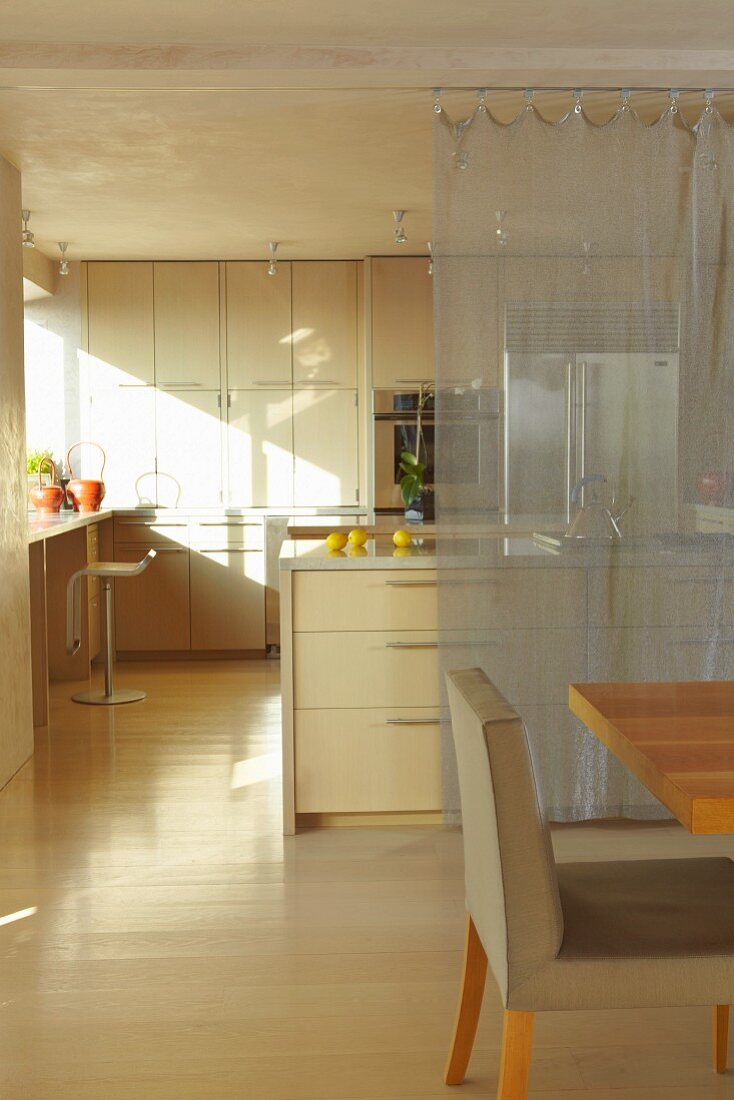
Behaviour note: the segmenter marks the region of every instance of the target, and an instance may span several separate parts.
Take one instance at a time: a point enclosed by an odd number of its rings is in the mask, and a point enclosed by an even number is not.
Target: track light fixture
[[[431,241],[427,241],[427,245],[429,252],[429,259],[427,271],[429,275],[433,275],[433,266],[434,262],[433,253],[433,246]]]
[[[394,243],[400,245],[406,244],[408,239],[407,237],[402,223],[405,212],[404,210],[393,210],[393,216],[395,224],[394,237]]]
[[[59,276],[67,276],[69,273],[69,265],[66,257],[66,253],[68,246],[68,242],[57,242],[61,253],[61,258],[59,266]]]
[[[272,241],[269,244],[270,261],[267,271],[268,276],[274,276],[278,274],[278,271],[276,255],[278,247],[278,242]]]
[[[22,246],[26,248],[35,248],[34,232],[29,229],[28,224],[31,214],[31,210],[23,208],[22,211],[22,218],[24,225],[22,233]]]

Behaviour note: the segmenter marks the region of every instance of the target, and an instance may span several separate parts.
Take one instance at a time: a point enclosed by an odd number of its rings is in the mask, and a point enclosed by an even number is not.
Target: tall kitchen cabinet
[[[222,450],[220,400],[219,282],[218,263],[136,262],[91,262],[87,264],[86,299],[87,371],[90,402],[90,434],[106,451],[107,463],[104,473],[108,499],[117,505],[216,506],[222,503]]]
[[[155,262],[153,266],[156,403],[156,442],[158,489],[163,503],[182,506],[216,506],[222,504],[222,445],[220,376],[219,264],[215,262]]]
[[[231,504],[258,506],[337,506],[358,503],[357,323],[357,266],[355,261],[298,261],[279,263],[277,276],[269,277],[265,263],[244,261],[226,263],[227,448],[229,497]]]
[[[399,389],[431,381],[435,378],[433,326],[433,285],[426,257],[376,257],[371,260],[371,317],[372,383],[375,388]]]
[[[115,263],[89,262],[86,269],[87,356],[84,364],[89,402],[90,436],[103,446],[107,458],[104,475],[108,499],[119,505],[136,505],[141,498],[156,500],[155,466],[156,465],[153,264],[144,262]]]
[[[293,264],[293,362],[294,396],[293,428],[294,436],[294,504],[307,507],[326,502],[337,507],[359,503],[359,423],[357,399],[358,330],[357,265],[355,261],[304,261]]]

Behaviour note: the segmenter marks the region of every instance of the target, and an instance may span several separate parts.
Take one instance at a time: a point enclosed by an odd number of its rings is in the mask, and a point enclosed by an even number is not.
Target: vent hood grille
[[[658,353],[673,353],[679,350],[679,306],[675,303],[552,303],[514,302],[506,304],[505,321],[505,346],[507,351],[515,351],[570,354],[575,352]]]

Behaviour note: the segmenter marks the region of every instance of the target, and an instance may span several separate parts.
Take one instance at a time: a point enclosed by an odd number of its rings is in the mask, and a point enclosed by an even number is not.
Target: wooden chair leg
[[[467,925],[461,990],[453,1037],[444,1078],[446,1085],[458,1085],[464,1080],[474,1042],[480,1014],[487,970],[487,957],[472,920],[469,915]]]
[[[713,1068],[715,1072],[722,1074],[727,1071],[727,1056],[729,1009],[729,1005],[714,1005],[712,1011]]]
[[[503,1038],[500,1071],[497,1095],[497,1100],[526,1100],[531,1059],[534,1016],[532,1012],[523,1012],[506,1010],[504,1016]]]

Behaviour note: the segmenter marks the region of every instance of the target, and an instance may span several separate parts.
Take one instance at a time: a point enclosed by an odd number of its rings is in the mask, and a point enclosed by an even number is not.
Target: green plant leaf
[[[401,464],[403,463],[407,465],[414,466],[418,465],[418,461],[417,457],[414,453],[407,451],[403,451],[400,456],[401,460]]]
[[[423,487],[423,483],[422,478],[412,474],[407,474],[400,480],[400,487],[403,503],[407,508],[421,494]]]

